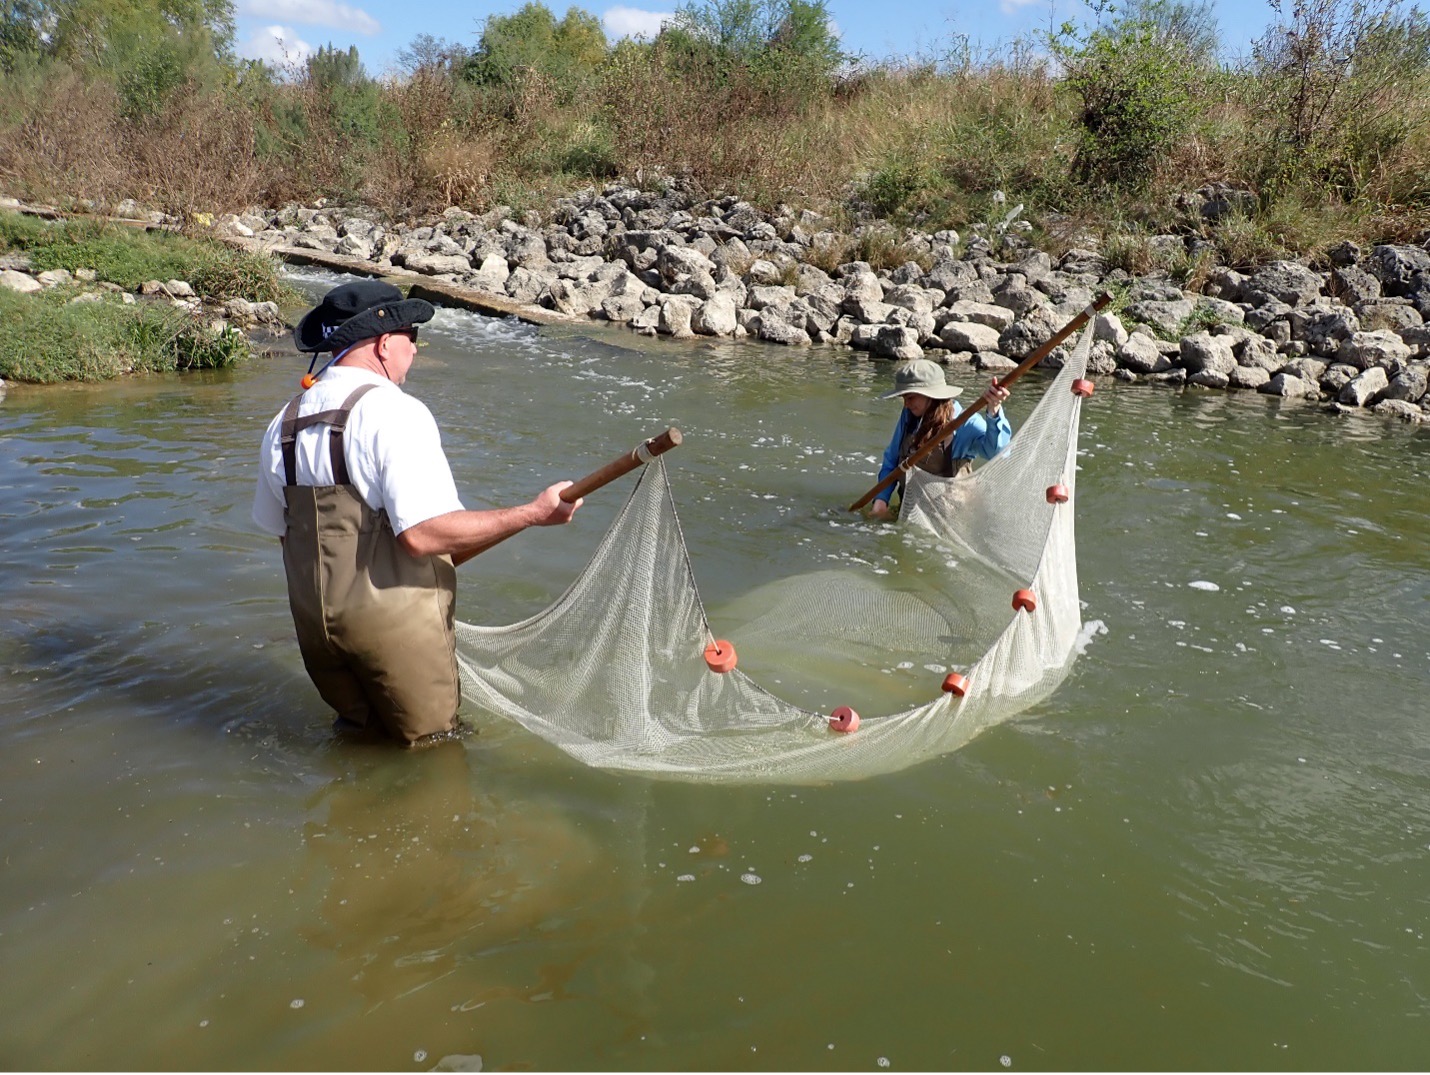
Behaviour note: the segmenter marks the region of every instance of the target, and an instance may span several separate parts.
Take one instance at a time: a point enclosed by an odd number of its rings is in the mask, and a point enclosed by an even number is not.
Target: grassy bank
[[[80,380],[105,380],[125,374],[229,367],[245,359],[250,353],[245,335],[234,328],[215,334],[200,317],[166,305],[139,302],[128,306],[113,298],[92,302],[70,303],[75,293],[67,288],[23,295],[0,288],[0,321],[6,328],[0,335],[0,379],[41,384]]]
[[[25,252],[36,272],[63,269],[73,273],[83,269],[93,270],[98,278],[134,292],[146,281],[179,279],[188,282],[199,295],[216,302],[231,298],[281,302],[295,297],[279,276],[277,264],[270,258],[241,251],[215,242],[194,239],[173,232],[151,231],[101,221],[81,220],[52,222],[18,213],[0,212],[0,250]]]
[[[215,331],[208,315],[162,301],[124,302],[120,291],[64,285],[24,294],[0,288],[0,379],[36,383],[105,379],[129,373],[221,368],[234,365],[251,355],[246,335],[233,327]],[[0,251],[22,251],[35,274],[49,270],[92,271],[98,280],[132,293],[148,280],[183,280],[209,303],[238,298],[254,302],[290,302],[296,299],[272,260],[209,241],[95,221],[50,222],[8,211],[0,214]]]

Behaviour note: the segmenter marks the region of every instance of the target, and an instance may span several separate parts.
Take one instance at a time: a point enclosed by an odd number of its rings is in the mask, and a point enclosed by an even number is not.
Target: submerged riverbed
[[[1104,626],[1051,699],[950,756],[884,778],[816,787],[683,785],[590,771],[497,717],[469,710],[475,737],[417,755],[335,743],[292,640],[277,547],[248,522],[256,440],[303,370],[278,358],[233,371],[48,389],[13,388],[0,409],[0,828],[4,844],[0,910],[0,1056],[9,1068],[54,1069],[879,1069],[1421,1069],[1430,977],[1430,736],[1423,699],[1430,684],[1430,437],[1418,429],[1259,397],[1106,385],[1084,406],[1077,524],[1084,619]],[[902,535],[842,511],[871,481],[898,404],[876,401],[891,372],[854,354],[534,330],[441,311],[407,386],[436,413],[467,506],[516,503],[674,423],[687,438],[668,463],[696,575],[717,627],[759,588],[827,566],[895,576],[912,558]],[[458,615],[469,623],[506,623],[540,610],[571,582],[624,498],[624,484],[591,497],[571,527],[522,535],[461,569]],[[895,709],[927,696],[929,673],[892,664],[869,671]],[[1016,429],[1039,385],[1029,377],[1009,405]],[[975,396],[975,374],[952,373]]]

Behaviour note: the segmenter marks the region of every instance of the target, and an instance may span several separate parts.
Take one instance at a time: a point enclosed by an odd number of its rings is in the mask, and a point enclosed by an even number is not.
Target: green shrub
[[[1081,108],[1077,120],[1080,131],[1074,170],[1080,180],[1128,190],[1141,189],[1152,178],[1163,156],[1190,124],[1192,116],[1191,75],[1197,66],[1191,51],[1155,16],[1156,8],[1145,5],[1143,9],[1118,18],[1082,37],[1068,24],[1055,44],[1065,68],[1065,84],[1080,98]]]

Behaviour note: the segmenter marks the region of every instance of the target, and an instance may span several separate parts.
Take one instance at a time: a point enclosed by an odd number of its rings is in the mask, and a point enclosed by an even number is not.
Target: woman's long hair
[[[927,445],[937,430],[954,418],[954,403],[952,399],[942,400],[931,400],[932,404],[920,421],[914,443],[909,454],[914,454]]]

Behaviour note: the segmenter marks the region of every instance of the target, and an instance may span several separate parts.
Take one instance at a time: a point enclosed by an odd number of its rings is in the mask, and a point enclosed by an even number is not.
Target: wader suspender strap
[[[314,425],[326,424],[330,426],[329,451],[334,485],[350,484],[343,449],[343,432],[352,409],[367,392],[379,386],[374,384],[364,384],[355,389],[338,409],[319,412],[303,417],[297,416],[301,394],[293,398],[284,413],[281,429],[281,445],[287,485],[296,485],[296,438],[299,432]]]

